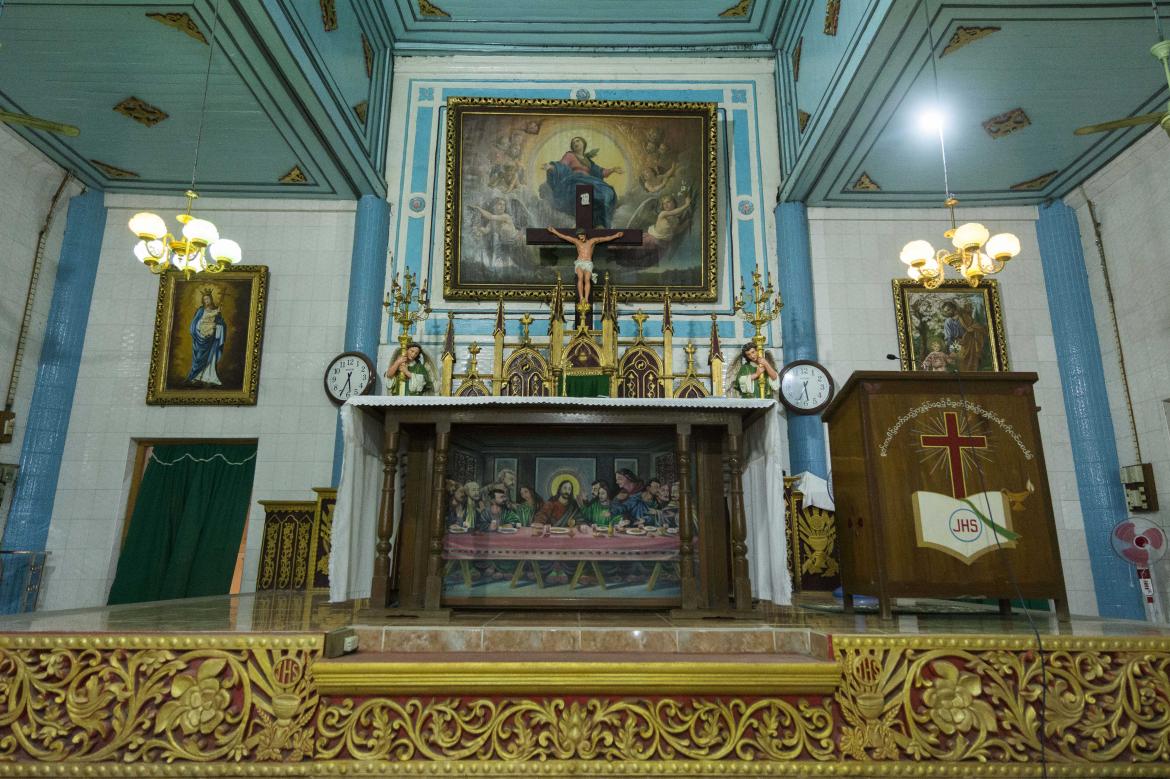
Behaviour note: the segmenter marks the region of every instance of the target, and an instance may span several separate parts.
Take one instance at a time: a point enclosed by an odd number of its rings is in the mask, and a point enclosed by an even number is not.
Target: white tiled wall
[[[905,243],[921,237],[940,247],[949,224],[944,209],[835,209],[809,208],[809,215],[819,356],[840,386],[854,370],[897,370],[899,365],[884,358],[887,353],[898,353],[891,280],[905,271],[897,256]],[[1083,614],[1096,614],[1096,604],[1071,454],[1052,330],[1037,245],[1034,208],[983,208],[957,212],[961,221],[981,221],[994,231],[1011,231],[1021,238],[1022,253],[999,277],[1011,369],[1039,373],[1035,391],[1040,411],[1040,423],[1071,611]]]
[[[1155,520],[1166,527],[1170,518],[1170,432],[1168,428],[1170,389],[1170,300],[1166,276],[1170,266],[1166,253],[1170,240],[1170,136],[1156,127],[1065,200],[1077,210],[1094,304],[1120,464],[1134,464],[1139,460],[1131,429],[1122,385],[1117,343],[1086,197],[1093,202],[1098,218],[1112,286],[1142,460],[1153,464],[1161,511],[1139,515]],[[1155,571],[1165,603],[1170,603],[1170,560],[1165,560]]]
[[[41,609],[103,605],[114,573],[136,438],[255,438],[259,441],[248,533],[244,588],[254,584],[263,515],[257,499],[310,499],[310,487],[328,485],[331,476],[336,410],[323,393],[322,376],[327,361],[342,350],[354,221],[354,204],[334,201],[199,200],[198,213],[213,220],[224,235],[241,243],[245,263],[268,265],[270,273],[258,403],[251,407],[148,406],[144,403],[159,280],[133,259],[127,221],[136,210],[154,210],[172,223],[183,205],[180,199],[122,195],[106,197],[109,213],[61,474],[49,534],[50,565],[41,601]]]
[[[10,373],[17,342],[38,236],[47,214],[50,201],[65,172],[0,123],[0,409],[8,391]],[[14,410],[17,415],[16,435],[12,442],[0,445],[0,462],[17,463],[19,459],[55,278],[69,197],[80,189],[73,182],[61,195],[46,243],[33,308],[33,315],[24,353],[22,373],[17,386]],[[5,518],[0,516],[0,531]]]

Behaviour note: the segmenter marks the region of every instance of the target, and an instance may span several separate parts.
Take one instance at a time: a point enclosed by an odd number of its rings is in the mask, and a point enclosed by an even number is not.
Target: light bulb
[[[164,220],[156,214],[148,212],[138,212],[129,221],[129,229],[141,239],[154,239],[166,235],[167,229]]]
[[[976,252],[973,262],[984,275],[996,273],[995,260],[990,256],[982,252]]]
[[[1005,262],[1018,255],[1020,251],[1020,244],[1019,240],[1015,235],[1008,233],[1001,233],[993,236],[986,242],[985,249],[990,256],[1002,262]]]
[[[931,108],[926,110],[919,114],[918,120],[920,128],[925,132],[938,133],[944,128],[944,115],[936,109]]]
[[[204,246],[213,243],[219,239],[218,231],[214,224],[207,220],[196,218],[192,218],[184,226],[182,230],[183,237],[189,241]]]
[[[908,274],[909,278],[915,281],[921,280],[922,274],[918,268],[912,267],[908,267]]]
[[[208,252],[212,258],[218,262],[232,264],[240,263],[242,257],[241,247],[234,240],[221,238],[213,243],[208,249]]]
[[[952,242],[955,247],[962,250],[972,250],[983,246],[991,235],[986,227],[978,223],[966,223],[956,229],[952,238]]]
[[[905,245],[900,254],[900,259],[904,264],[915,267],[920,267],[935,256],[935,251],[933,247],[928,241],[922,240],[915,240]]]

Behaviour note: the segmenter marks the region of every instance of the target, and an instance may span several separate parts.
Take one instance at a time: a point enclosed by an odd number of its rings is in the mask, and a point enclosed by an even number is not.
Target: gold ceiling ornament
[[[422,16],[436,18],[450,18],[450,14],[429,0],[418,0],[419,11]]]
[[[1003,29],[997,26],[971,27],[958,26],[946,46],[941,52],[940,57],[944,57],[973,42],[989,36]]]
[[[199,272],[218,273],[242,260],[242,249],[236,241],[220,237],[218,229],[211,221],[193,216],[191,212],[193,203],[199,196],[195,191],[189,190],[185,193],[187,200],[185,211],[175,218],[182,226],[178,235],[171,233],[162,217],[150,212],[138,212],[129,220],[129,229],[140,239],[133,249],[134,256],[154,273],[159,274],[170,268],[183,271],[186,278]]]
[[[1031,124],[1030,119],[1022,108],[1016,108],[1009,111],[990,118],[982,123],[983,128],[992,138],[997,139],[1001,138],[1023,129]]]
[[[826,11],[824,27],[824,33],[829,36],[836,36],[838,31],[840,7],[841,3],[840,0],[826,0]]]
[[[335,0],[319,0],[319,3],[324,31],[329,32],[334,31],[338,29],[338,22],[336,10]]]
[[[861,176],[849,187],[853,191],[881,191],[880,185],[870,177],[867,172],[862,172]]]
[[[152,212],[138,212],[130,219],[128,227],[139,240],[132,250],[135,258],[157,275],[171,268],[182,271],[187,279],[194,273],[218,273],[242,260],[241,246],[234,240],[221,238],[218,228],[211,221],[193,216],[191,212],[194,200],[198,198],[195,188],[200,150],[205,122],[211,70],[215,50],[214,43],[220,0],[215,0],[206,67],[203,80],[202,99],[195,139],[190,187],[185,191],[186,209],[176,217],[182,227],[178,234],[171,233],[163,218]],[[147,122],[130,112],[122,111],[138,121]],[[130,98],[114,110],[130,101],[138,98]],[[142,105],[161,113],[158,108]]]
[[[368,109],[368,101],[362,101],[352,106],[352,108],[355,114],[361,123],[365,125],[367,121]]]
[[[282,184],[303,184],[308,183],[308,178],[298,165],[294,165],[288,172],[279,177],[278,182]]]
[[[367,78],[372,78],[374,52],[372,46],[364,32],[360,36],[362,48],[364,69]]]
[[[906,244],[901,251],[900,260],[907,266],[910,279],[922,282],[927,289],[937,289],[945,279],[945,270],[948,266],[961,275],[971,287],[976,287],[985,276],[999,273],[1020,251],[1020,241],[1014,234],[1005,232],[994,235],[981,223],[957,224],[954,209],[959,201],[949,195],[944,203],[950,214],[951,228],[943,234],[952,244],[954,250],[940,249],[936,250],[927,240],[915,240]]]
[[[1041,190],[1046,186],[1059,174],[1059,170],[1052,170],[1034,178],[1011,185],[1009,190],[1016,191],[1032,191]]]
[[[192,17],[186,13],[180,12],[146,12],[146,17],[178,30],[198,41],[206,45],[208,41]]]
[[[803,134],[810,120],[811,116],[807,111],[802,110],[798,110],[797,114],[799,131]]]
[[[722,18],[741,18],[749,16],[753,2],[753,0],[740,0],[736,4],[722,11],[718,15]]]
[[[136,97],[132,96],[121,101],[113,107],[114,111],[148,127],[153,127],[170,116],[165,111]]]
[[[138,173],[128,170],[94,159],[90,159],[89,162],[101,171],[108,177],[114,179],[131,179],[140,177]]]
[[[798,82],[799,78],[803,44],[803,35],[798,41],[796,46],[792,53],[791,61],[791,65],[793,76],[793,81]]]

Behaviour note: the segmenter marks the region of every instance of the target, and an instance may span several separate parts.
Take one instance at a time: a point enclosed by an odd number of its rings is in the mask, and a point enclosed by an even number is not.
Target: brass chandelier
[[[951,268],[975,288],[984,276],[999,273],[1020,251],[1020,241],[1014,234],[1005,232],[994,235],[982,224],[973,222],[957,225],[953,208],[959,201],[949,194],[944,204],[950,212],[951,226],[943,235],[951,241],[954,250],[940,249],[936,251],[928,240],[915,240],[906,244],[900,252],[900,260],[908,266],[908,275],[912,280],[921,281],[927,289],[935,289],[943,283],[947,266]]]
[[[953,208],[959,203],[950,190],[942,116],[932,111],[923,116],[925,126],[937,131],[940,146],[945,196],[944,205],[949,211],[951,228],[943,234],[951,243],[953,250],[943,249],[936,250],[928,240],[915,240],[905,244],[900,253],[900,259],[907,267],[907,273],[912,280],[921,281],[927,289],[935,289],[942,285],[948,267],[954,270],[972,287],[977,287],[985,276],[999,273],[1020,251],[1020,241],[1014,234],[1005,232],[993,235],[984,224],[973,222],[958,225]],[[936,104],[939,97],[939,79],[935,54],[935,42],[931,30],[929,9],[923,4]]]
[[[198,198],[195,185],[199,154],[206,114],[208,92],[219,6],[216,0],[210,36],[208,41],[209,51],[203,88],[202,103],[195,145],[190,188],[185,193],[187,200],[185,212],[176,217],[181,227],[177,235],[171,232],[162,218],[151,212],[138,212],[129,220],[129,230],[140,239],[133,249],[134,257],[157,275],[171,268],[183,271],[188,279],[192,273],[218,273],[242,260],[242,249],[236,241],[220,237],[218,228],[209,220],[196,217],[191,213],[194,200]]]

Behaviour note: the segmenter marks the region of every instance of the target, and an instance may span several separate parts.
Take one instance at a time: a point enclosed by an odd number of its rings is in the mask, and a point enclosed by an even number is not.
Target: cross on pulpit
[[[963,465],[962,450],[972,448],[987,449],[987,438],[983,436],[963,436],[959,433],[957,412],[944,412],[944,422],[946,435],[920,435],[920,445],[925,448],[945,448],[954,497],[960,499],[967,496]]]
[[[636,322],[637,329],[636,340],[643,340],[643,328],[644,324],[650,317],[639,309],[631,318]]]

